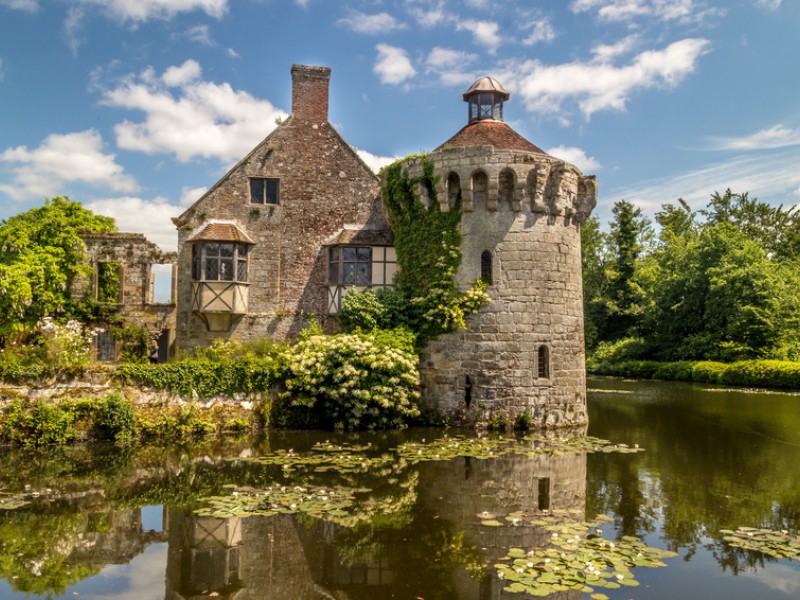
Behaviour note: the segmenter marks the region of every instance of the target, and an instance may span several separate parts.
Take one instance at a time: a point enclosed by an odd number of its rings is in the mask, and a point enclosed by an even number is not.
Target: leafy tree
[[[75,313],[77,304],[71,293],[72,284],[77,276],[90,274],[91,268],[86,263],[86,247],[80,236],[81,232],[112,232],[117,230],[113,218],[97,215],[66,197],[56,197],[46,200],[43,205],[0,222],[0,337],[31,329],[43,316],[68,317]]]
[[[595,217],[589,217],[582,226],[581,233],[582,266],[583,278],[585,338],[587,348],[593,349],[599,340],[599,328],[604,317],[603,305],[608,281],[608,270],[607,235],[601,231],[599,220]]]
[[[707,359],[728,360],[795,355],[797,347],[798,330],[796,314],[800,306],[800,280],[794,268],[785,262],[772,260],[757,241],[727,222],[707,224],[695,239],[672,245],[669,252],[662,252],[658,282],[655,288],[652,337],[662,359]]]
[[[639,325],[643,311],[643,293],[636,276],[641,254],[650,244],[652,233],[650,221],[643,216],[641,210],[625,200],[619,200],[612,209],[613,217],[608,238],[608,251],[610,256],[607,273],[607,284],[599,312],[603,315],[597,324],[600,339],[618,339],[632,334]]]

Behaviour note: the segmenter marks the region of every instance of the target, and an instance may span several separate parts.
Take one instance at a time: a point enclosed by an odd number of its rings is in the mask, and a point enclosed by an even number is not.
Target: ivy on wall
[[[477,310],[489,301],[485,282],[477,281],[467,293],[460,293],[455,283],[455,276],[462,260],[460,231],[461,209],[461,196],[460,192],[450,212],[442,212],[438,203],[432,162],[422,155],[423,174],[412,178],[403,167],[409,157],[386,167],[383,172],[384,182],[383,199],[394,234],[399,269],[395,282],[396,289],[409,300],[410,323],[421,344],[456,327],[465,327],[464,316]],[[419,185],[427,190],[429,205],[425,206],[415,192]]]

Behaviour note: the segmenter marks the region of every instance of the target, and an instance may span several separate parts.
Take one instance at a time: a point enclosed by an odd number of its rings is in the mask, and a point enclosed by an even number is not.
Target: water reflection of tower
[[[170,509],[169,514],[169,543],[166,584],[166,599],[171,600],[186,600],[205,597],[211,594],[223,600],[241,599],[240,548],[242,542],[241,519],[237,517],[226,518],[198,517],[179,509]]]
[[[481,525],[477,515],[484,512],[503,515],[518,511],[578,510],[582,519],[586,498],[586,454],[575,455],[526,457],[508,456],[490,460],[479,460],[463,457],[444,462],[432,462],[421,465],[420,492],[420,505],[448,521],[454,529],[463,531],[465,542],[481,550],[491,565],[511,547],[528,548],[546,545],[549,534],[542,528],[526,526],[485,527]],[[500,598],[518,598],[519,594],[507,594],[503,592],[504,583],[495,576],[487,577],[480,581],[461,567],[451,573],[453,587],[458,590],[458,597],[480,600],[496,600]],[[550,598],[582,598],[581,591],[561,593]]]

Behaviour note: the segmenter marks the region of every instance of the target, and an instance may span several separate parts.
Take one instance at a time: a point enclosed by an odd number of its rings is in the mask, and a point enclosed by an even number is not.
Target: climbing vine
[[[393,163],[384,170],[385,184],[383,198],[394,233],[399,269],[395,282],[396,289],[408,299],[411,327],[417,334],[421,344],[457,326],[464,327],[464,317],[489,301],[485,283],[479,281],[466,293],[459,292],[455,283],[455,276],[462,259],[459,225],[461,218],[461,199],[460,192],[451,211],[442,213],[437,200],[433,163],[422,156],[423,174],[412,178],[404,168],[405,160]],[[426,207],[414,192],[421,185],[426,189],[430,202]]]

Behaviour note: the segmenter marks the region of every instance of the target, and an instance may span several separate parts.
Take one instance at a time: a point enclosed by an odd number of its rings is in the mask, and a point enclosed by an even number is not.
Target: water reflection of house
[[[465,458],[418,464],[419,476],[413,511],[414,523],[390,524],[386,518],[364,523],[361,530],[321,521],[305,522],[289,515],[222,519],[199,518],[175,509],[169,512],[169,554],[167,570],[167,599],[179,600],[207,597],[210,592],[229,599],[355,600],[396,597],[440,597],[443,589],[458,599],[487,600],[518,597],[502,592],[505,583],[494,577],[491,565],[511,547],[529,548],[546,545],[549,535],[543,528],[527,526],[494,528],[482,526],[478,515],[484,511],[501,515],[520,511],[585,510],[586,455],[511,457],[487,460]],[[560,593],[552,598],[578,600],[580,591]]]

